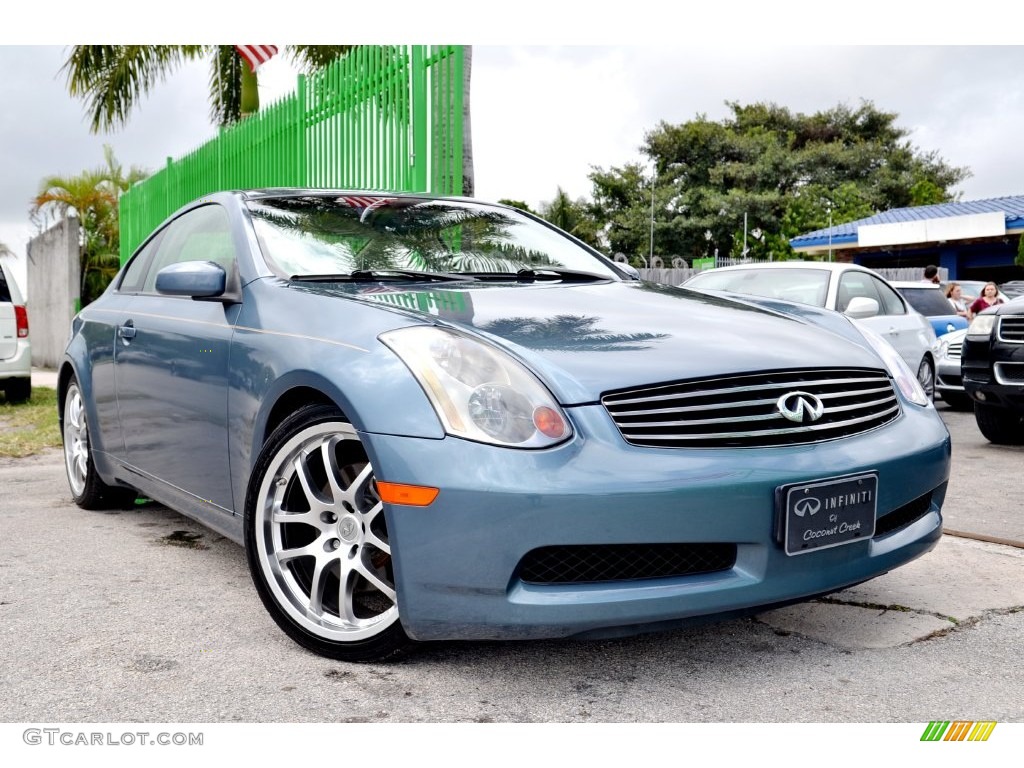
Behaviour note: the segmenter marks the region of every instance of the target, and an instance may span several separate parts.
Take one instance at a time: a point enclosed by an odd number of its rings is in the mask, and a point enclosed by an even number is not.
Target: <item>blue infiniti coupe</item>
[[[88,509],[123,503],[141,492],[244,545],[254,585],[273,619],[293,640],[322,655],[349,661],[378,661],[396,656],[419,640],[618,636],[751,612],[837,590],[878,575],[926,553],[938,542],[950,460],[950,436],[911,371],[888,343],[837,313],[809,306],[646,283],[570,236],[514,208],[463,199],[357,192],[274,189],[211,194],[177,211],[141,245],[106,292],[77,315],[59,374],[59,405],[68,480],[76,504]]]

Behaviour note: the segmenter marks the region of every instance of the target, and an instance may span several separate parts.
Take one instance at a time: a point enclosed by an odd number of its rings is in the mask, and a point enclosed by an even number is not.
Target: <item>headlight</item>
[[[926,406],[930,404],[929,398],[920,385],[915,375],[903,359],[887,341],[868,327],[854,323],[859,331],[879,355],[894,378],[900,390],[907,399],[920,406]]]
[[[997,317],[994,313],[992,314],[979,314],[972,320],[968,328],[967,335],[974,337],[990,337]]]
[[[448,330],[431,326],[415,326],[381,334],[379,339],[396,353],[409,368],[425,391],[448,434],[480,442],[512,447],[529,448],[547,447],[567,439],[572,433],[569,423],[553,396],[527,368],[503,351],[482,341]]]

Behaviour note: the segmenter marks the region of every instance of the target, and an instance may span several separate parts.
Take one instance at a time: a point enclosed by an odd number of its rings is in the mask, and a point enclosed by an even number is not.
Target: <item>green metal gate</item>
[[[182,205],[213,191],[267,187],[302,187],[421,192],[458,195],[462,193],[462,140],[463,50],[461,46],[357,46],[345,57],[312,74],[298,77],[296,91],[221,132],[217,137],[175,161],[169,157],[165,168],[128,190],[120,199],[120,253],[122,264],[154,228]]]

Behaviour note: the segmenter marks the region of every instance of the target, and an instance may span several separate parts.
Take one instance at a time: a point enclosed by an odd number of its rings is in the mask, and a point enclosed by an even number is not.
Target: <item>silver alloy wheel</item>
[[[77,498],[83,496],[88,478],[89,466],[89,450],[88,429],[83,400],[78,386],[73,383],[69,387],[64,407],[63,443],[67,475],[73,495]]]
[[[935,383],[935,376],[933,366],[927,358],[921,361],[917,374],[917,378],[919,383],[930,401],[934,401]]]
[[[296,434],[275,453],[262,479],[253,513],[256,550],[263,576],[278,606],[297,624],[322,639],[338,642],[353,642],[377,636],[398,621],[398,609],[382,503],[378,495],[371,466],[355,430],[346,422],[330,421],[307,427]]]

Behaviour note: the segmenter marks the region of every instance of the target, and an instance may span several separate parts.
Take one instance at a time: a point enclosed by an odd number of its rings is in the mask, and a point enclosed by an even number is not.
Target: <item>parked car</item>
[[[747,294],[830,309],[844,313],[883,337],[891,344],[916,374],[921,385],[931,398],[934,393],[936,335],[930,322],[913,308],[886,280],[872,270],[848,263],[783,261],[716,268],[698,273],[682,283],[687,288]]]
[[[0,387],[4,392],[7,401],[13,403],[28,400],[31,395],[31,349],[27,308],[13,276],[6,272],[0,263]]]
[[[961,368],[961,361],[963,342],[968,330],[963,329],[942,335],[938,341],[936,376],[936,393],[951,408],[957,410],[970,410],[973,406],[971,400],[964,390]]]
[[[940,285],[919,281],[889,281],[889,284],[899,292],[916,311],[928,318],[937,337],[967,327],[967,319],[957,315]]]
[[[973,401],[976,421],[981,432],[990,441],[997,444],[1018,445],[1024,444],[1024,296],[988,309],[975,316],[967,330],[963,348],[962,367],[964,388]]]
[[[280,628],[301,645],[325,656],[357,662],[392,658],[415,641],[617,636],[750,612],[826,593],[872,578],[928,552],[938,541],[950,459],[950,436],[910,369],[878,335],[834,312],[749,298],[727,298],[634,280],[611,261],[547,223],[509,207],[461,199],[302,190],[260,190],[209,195],[175,213],[142,244],[105,293],[78,314],[58,376],[65,466],[72,496],[85,509],[118,502],[138,491],[199,521],[244,546],[256,591]]]
[[[1000,287],[1000,293],[1004,300],[1004,301],[1024,295],[1024,280],[1015,280],[1003,283]],[[980,287],[978,291],[980,295]]]

